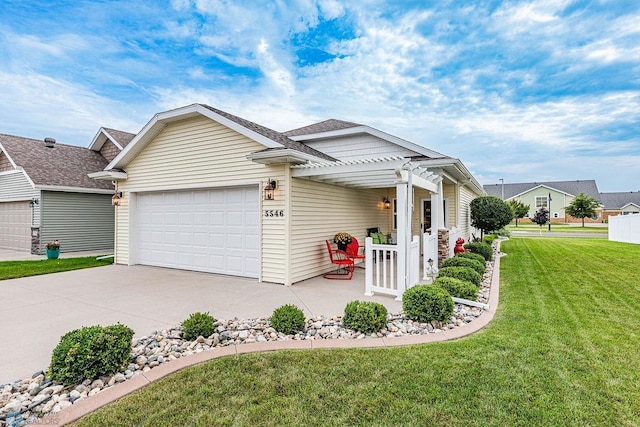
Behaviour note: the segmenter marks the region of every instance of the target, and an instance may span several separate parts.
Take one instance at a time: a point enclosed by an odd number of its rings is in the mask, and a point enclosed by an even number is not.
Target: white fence
[[[427,280],[431,277],[429,275],[434,273],[437,269],[438,265],[438,240],[437,233],[424,233],[423,238],[423,279]],[[430,265],[428,260],[432,260],[432,268]]]
[[[404,290],[404,282],[399,287],[399,283],[404,281],[404,268],[398,265],[398,246],[385,244],[373,244],[371,238],[365,238],[365,295],[372,295],[376,293],[391,295],[401,298],[401,295]],[[409,260],[409,269],[407,273],[408,279],[407,288],[417,284],[420,278],[419,272],[420,268],[420,253],[419,240],[418,236],[413,236],[407,256]]]
[[[609,216],[609,225],[608,236],[610,241],[614,241],[631,243],[640,244],[640,214],[635,214],[631,215],[625,215]]]

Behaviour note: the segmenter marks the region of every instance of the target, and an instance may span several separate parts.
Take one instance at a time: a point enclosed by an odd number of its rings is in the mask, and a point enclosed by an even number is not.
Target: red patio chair
[[[337,270],[323,275],[324,278],[332,280],[349,280],[352,278],[354,269],[354,261],[350,258],[346,252],[337,249],[333,249],[329,241],[326,241],[327,249],[332,263],[339,266]]]
[[[352,237],[352,241],[351,243],[347,245],[346,250],[348,257],[352,259],[354,262],[354,266],[356,260],[360,259],[364,260],[366,258],[364,254],[360,254],[360,248],[358,240],[354,237]]]

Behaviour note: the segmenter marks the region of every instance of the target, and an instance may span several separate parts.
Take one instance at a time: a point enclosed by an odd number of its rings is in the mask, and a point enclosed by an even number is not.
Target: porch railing
[[[403,273],[404,269],[398,266],[398,245],[374,244],[371,238],[365,238],[365,295],[371,296],[375,293],[384,294],[395,296],[399,299],[404,289],[404,284],[400,286],[398,284],[404,281],[404,277],[400,277]],[[420,279],[420,249],[418,236],[414,236],[409,247],[410,250],[408,255],[409,261],[408,280],[407,287],[410,287],[418,283]]]
[[[398,250],[397,245],[379,244],[373,244],[372,238],[368,237],[365,240],[365,295],[371,296],[375,293],[380,293],[389,295],[398,296],[397,266]]]
[[[437,272],[438,262],[438,237],[436,233],[424,233],[423,238],[423,279],[428,279],[432,277]],[[433,263],[433,267],[432,268],[427,260],[431,259]]]

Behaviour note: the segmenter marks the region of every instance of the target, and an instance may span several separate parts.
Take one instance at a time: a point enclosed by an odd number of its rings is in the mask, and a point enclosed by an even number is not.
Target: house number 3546
[[[284,210],[264,210],[264,216],[267,217],[284,217]]]

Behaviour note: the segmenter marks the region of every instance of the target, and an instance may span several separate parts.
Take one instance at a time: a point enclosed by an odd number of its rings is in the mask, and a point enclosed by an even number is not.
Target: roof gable
[[[293,140],[281,133],[257,124],[250,121],[203,104],[194,104],[184,107],[156,114],[113,161],[108,165],[106,169],[123,168],[145,148],[162,130],[169,123],[200,115],[202,115],[222,124],[263,145],[267,149],[290,149],[320,159],[333,161],[333,158],[301,143]]]
[[[100,182],[89,178],[86,174],[102,170],[108,162],[99,153],[87,148],[57,143],[53,148],[46,148],[43,141],[28,138],[4,134],[0,134],[0,145],[17,168],[22,168],[35,186],[47,186],[69,188],[82,188],[100,190],[113,190],[113,185],[109,182]]]
[[[315,140],[337,139],[360,134],[368,134],[386,141],[408,150],[412,152],[411,157],[442,158],[449,158],[443,154],[387,133],[365,125],[333,119],[329,119],[315,124],[285,132],[292,139],[302,142],[309,142]]]
[[[132,133],[104,127],[101,127],[92,141],[89,146],[89,149],[96,151],[100,151],[105,143],[109,141],[114,144],[114,146],[121,150],[131,142],[136,135]]]

